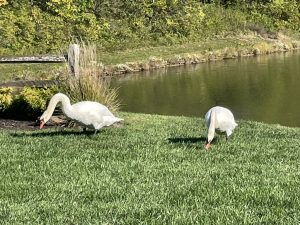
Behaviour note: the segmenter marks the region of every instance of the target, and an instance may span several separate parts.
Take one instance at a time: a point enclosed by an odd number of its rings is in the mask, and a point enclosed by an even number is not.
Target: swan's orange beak
[[[211,145],[212,144],[208,143],[205,145],[205,149],[208,150],[209,150],[209,149]]]
[[[42,129],[43,128],[45,124],[44,119],[41,119],[40,122],[40,129]]]

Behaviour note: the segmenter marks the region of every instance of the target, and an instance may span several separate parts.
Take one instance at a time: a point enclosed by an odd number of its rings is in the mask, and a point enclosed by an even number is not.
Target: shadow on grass
[[[79,131],[73,130],[60,130],[50,131],[48,130],[44,132],[30,133],[26,132],[18,133],[11,133],[10,135],[14,137],[49,137],[54,136],[71,135],[88,136],[94,136],[94,133],[96,133],[92,130],[83,131],[77,130]],[[97,135],[102,131],[99,131],[95,134]]]
[[[178,144],[184,145],[195,146],[195,144],[205,145],[207,140],[207,138],[205,137],[175,137],[173,138],[168,138],[169,143]],[[213,144],[218,142],[218,138],[216,136],[211,143]]]
[[[168,141],[171,143],[187,143],[192,144],[190,143],[206,142],[207,138],[205,137],[177,137],[173,138],[168,138]]]

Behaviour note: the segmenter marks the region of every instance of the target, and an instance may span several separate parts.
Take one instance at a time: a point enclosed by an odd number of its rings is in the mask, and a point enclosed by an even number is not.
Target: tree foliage
[[[270,31],[278,31],[284,29],[289,29],[300,32],[300,0],[171,0],[116,0],[112,1],[106,0],[0,0],[0,54],[39,52],[43,53],[56,51],[68,45],[70,41],[78,39],[97,43],[99,47],[113,50],[123,48],[132,48],[142,46],[179,43],[190,40],[198,40],[204,38],[210,38],[216,35],[226,35],[244,31],[248,24],[256,24]]]

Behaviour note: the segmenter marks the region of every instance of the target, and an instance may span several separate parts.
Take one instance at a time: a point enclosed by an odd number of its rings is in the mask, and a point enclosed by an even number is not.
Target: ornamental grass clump
[[[110,110],[114,112],[119,109],[120,105],[118,98],[117,90],[110,87],[111,77],[104,72],[104,68],[102,64],[97,62],[96,46],[92,45],[81,44],[80,46],[79,67],[77,73],[68,72],[65,84],[62,90],[70,97],[73,102],[86,101],[84,100],[94,101],[98,102],[107,106]]]

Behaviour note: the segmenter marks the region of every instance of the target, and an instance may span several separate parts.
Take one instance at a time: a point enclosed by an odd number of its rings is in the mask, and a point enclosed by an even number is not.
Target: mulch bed
[[[38,130],[39,128],[38,123],[35,121],[24,121],[9,119],[2,119],[1,117],[0,122],[0,129],[20,130]]]
[[[26,120],[22,120],[8,119],[0,118],[0,129],[15,130],[25,131],[28,130],[28,131],[39,130],[39,122],[38,120],[34,121]],[[53,117],[44,127],[43,129],[47,129],[57,127],[65,127],[66,125],[66,120],[64,120],[58,117]]]
[[[38,120],[34,121],[26,120],[22,120],[8,119],[0,118],[0,130],[4,130],[25,131],[34,131],[34,130],[38,131],[39,129],[39,122]],[[59,128],[61,129],[69,127],[70,128],[79,127],[81,126],[71,121],[68,121],[63,115],[59,115],[57,116],[52,116],[51,118],[43,128],[43,130],[46,129],[55,128]],[[121,127],[125,124],[123,123],[117,123],[112,125],[115,127]]]

